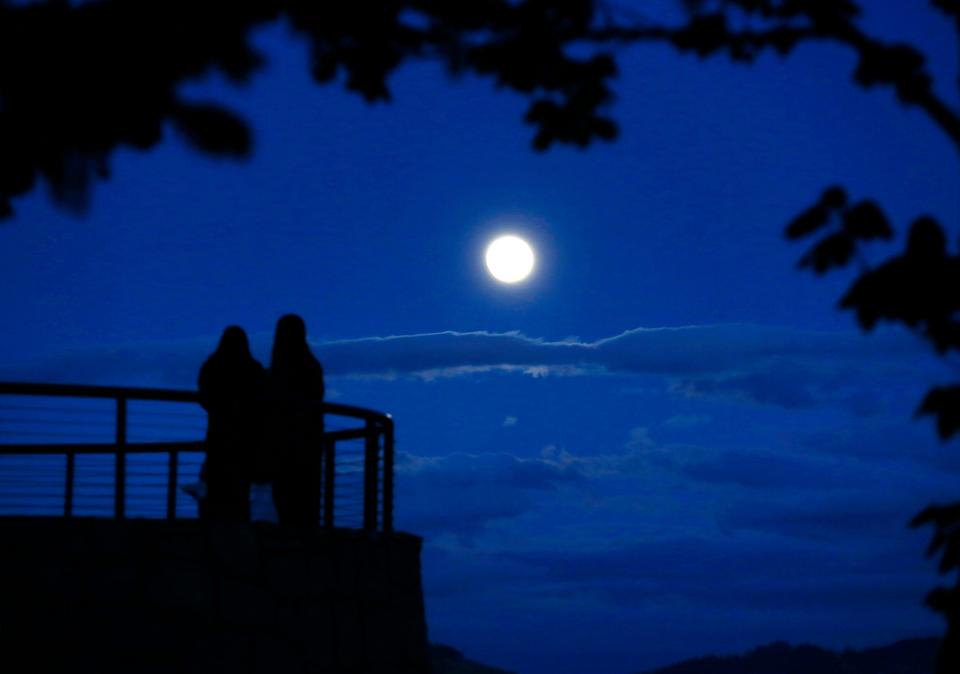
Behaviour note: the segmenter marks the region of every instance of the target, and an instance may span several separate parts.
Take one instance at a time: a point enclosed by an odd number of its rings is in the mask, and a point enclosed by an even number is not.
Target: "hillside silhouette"
[[[430,657],[433,674],[513,674],[508,671],[484,665],[468,659],[459,651],[452,647],[433,643],[430,647]]]
[[[922,112],[952,146],[960,148],[960,114],[938,95],[918,45],[890,43],[861,29],[858,3],[848,0],[827,1],[687,0],[689,21],[677,27],[618,22],[614,12],[587,0],[465,3],[419,2],[309,4],[300,0],[269,0],[231,5],[230,12],[210,0],[106,0],[96,3],[14,3],[0,0],[0,42],[9,65],[0,74],[0,219],[13,217],[13,201],[45,183],[54,203],[82,213],[94,183],[111,175],[111,159],[121,148],[149,149],[159,144],[169,128],[200,153],[231,158],[247,157],[254,147],[252,132],[243,118],[217,101],[191,101],[180,94],[180,84],[213,71],[241,85],[266,63],[249,38],[253,28],[283,17],[310,48],[310,74],[318,84],[338,82],[370,103],[389,100],[388,77],[406,60],[433,58],[455,75],[465,72],[488,78],[528,99],[525,121],[536,128],[532,146],[543,151],[557,141],[583,147],[596,140],[614,140],[618,127],[605,111],[613,99],[614,45],[656,41],[701,58],[724,56],[748,65],[764,54],[788,54],[803,42],[828,41],[855,53],[854,82],[864,88],[889,87],[901,103]],[[866,332],[885,322],[906,325],[942,355],[960,353],[960,253],[950,246],[945,228],[930,216],[919,214],[911,225],[905,250],[882,264],[863,270],[841,302]],[[848,200],[847,193],[834,185],[787,227],[790,239],[815,239],[800,265],[819,274],[857,263],[860,246],[893,239],[893,227],[875,199]],[[903,656],[904,669],[893,669],[899,650],[890,651],[871,666],[859,660],[881,649],[837,653],[813,647],[776,643],[737,657],[707,658],[678,664],[659,672],[872,672],[927,672],[918,656]],[[943,554],[940,571],[955,575],[960,565],[960,504],[928,508],[913,523],[937,528],[930,552]],[[949,625],[939,672],[958,672],[960,580],[950,586],[930,594],[929,605],[947,618]],[[942,438],[960,437],[960,383],[932,388],[918,411],[935,417]],[[955,0],[929,0],[948,21],[960,31],[960,4]],[[701,669],[681,669],[706,661]],[[173,35],[178,49],[168,49]]]
[[[917,638],[902,640],[885,646],[861,650],[832,651],[812,645],[801,645],[793,646],[784,642],[775,642],[736,656],[709,656],[684,661],[667,667],[648,671],[643,674],[812,674],[931,674],[934,670],[939,638]]]

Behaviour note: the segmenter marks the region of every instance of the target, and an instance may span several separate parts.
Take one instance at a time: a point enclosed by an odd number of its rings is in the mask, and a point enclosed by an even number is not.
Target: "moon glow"
[[[510,284],[519,282],[527,278],[534,268],[535,258],[533,250],[527,242],[517,236],[506,235],[497,238],[490,243],[486,249],[485,258],[486,265],[492,276],[501,282]]]

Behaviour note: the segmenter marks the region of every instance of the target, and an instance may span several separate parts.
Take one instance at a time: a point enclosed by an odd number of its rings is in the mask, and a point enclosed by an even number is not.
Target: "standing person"
[[[263,416],[262,408],[267,375],[262,365],[252,357],[246,333],[238,326],[229,326],[224,331],[217,349],[206,361],[200,370],[198,384],[200,402],[209,415],[206,439],[206,459],[203,472],[206,483],[206,497],[201,511],[204,518],[219,521],[245,522],[250,520],[250,491],[252,464],[262,442]]]
[[[275,458],[273,497],[280,524],[312,528],[318,525],[320,510],[321,474],[323,447],[323,417],[318,405],[324,398],[323,368],[306,343],[306,325],[299,315],[289,314],[280,318],[277,324],[268,379],[268,386],[273,405],[271,441],[277,444],[272,448]]]

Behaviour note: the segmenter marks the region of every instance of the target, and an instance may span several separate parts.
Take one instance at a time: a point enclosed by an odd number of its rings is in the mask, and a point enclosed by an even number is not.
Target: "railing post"
[[[75,452],[67,452],[66,457],[65,485],[64,504],[64,517],[72,517],[73,511],[75,473]]]
[[[394,465],[394,426],[391,418],[387,418],[384,427],[383,468],[382,515],[382,526],[385,533],[392,532],[393,524]]]
[[[169,451],[168,469],[167,492],[167,519],[175,519],[176,515],[176,499],[178,472],[178,459],[179,455],[177,451]]]
[[[116,419],[116,429],[115,482],[115,517],[121,519],[125,517],[125,494],[127,415],[127,399],[121,396],[117,398]]]
[[[365,427],[364,478],[363,505],[363,529],[369,532],[377,530],[378,473],[379,430],[373,422],[368,420]]]
[[[336,442],[331,440],[325,440],[325,446],[323,451],[323,526],[327,529],[332,529],[334,526],[334,514],[336,451]]]

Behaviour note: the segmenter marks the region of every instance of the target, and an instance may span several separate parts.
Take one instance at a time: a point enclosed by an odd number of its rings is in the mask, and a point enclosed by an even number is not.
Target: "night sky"
[[[782,227],[831,183],[843,183],[853,198],[877,197],[900,231],[919,214],[931,213],[958,235],[957,154],[922,113],[901,107],[887,90],[864,91],[852,84],[853,55],[833,45],[806,45],[785,62],[769,55],[751,68],[678,56],[666,47],[634,47],[620,53],[615,112],[623,133],[615,143],[536,154],[522,118],[527,102],[478,79],[450,80],[438,64],[407,65],[392,80],[394,103],[372,107],[337,87],[310,83],[304,46],[276,25],[256,35],[271,64],[249,87],[238,89],[216,78],[190,83],[185,92],[226,102],[252,122],[255,155],[241,163],[199,157],[174,136],[152,153],[120,152],[110,181],[97,186],[89,215],[79,219],[54,208],[42,190],[16,202],[17,217],[0,228],[0,379],[189,387],[226,324],[243,325],[265,364],[275,320],[287,311],[304,315],[333,400],[391,412],[398,427],[397,527],[424,536],[424,584],[431,640],[455,646],[477,660],[526,674],[633,673],[683,657],[740,650],[776,639],[852,648],[941,632],[941,623],[921,602],[936,580],[934,563],[922,558],[929,532],[908,530],[910,516],[932,501],[955,498],[960,466],[958,447],[938,443],[931,422],[911,418],[925,389],[957,372],[931,356],[925,343],[893,327],[865,337],[835,305],[854,272],[819,278],[794,268],[804,246],[786,243]],[[955,35],[927,3],[866,1],[866,29],[923,46],[942,97],[958,106]],[[537,251],[538,265],[530,281],[508,287],[489,277],[482,260],[485,243],[503,231],[523,235]]]

